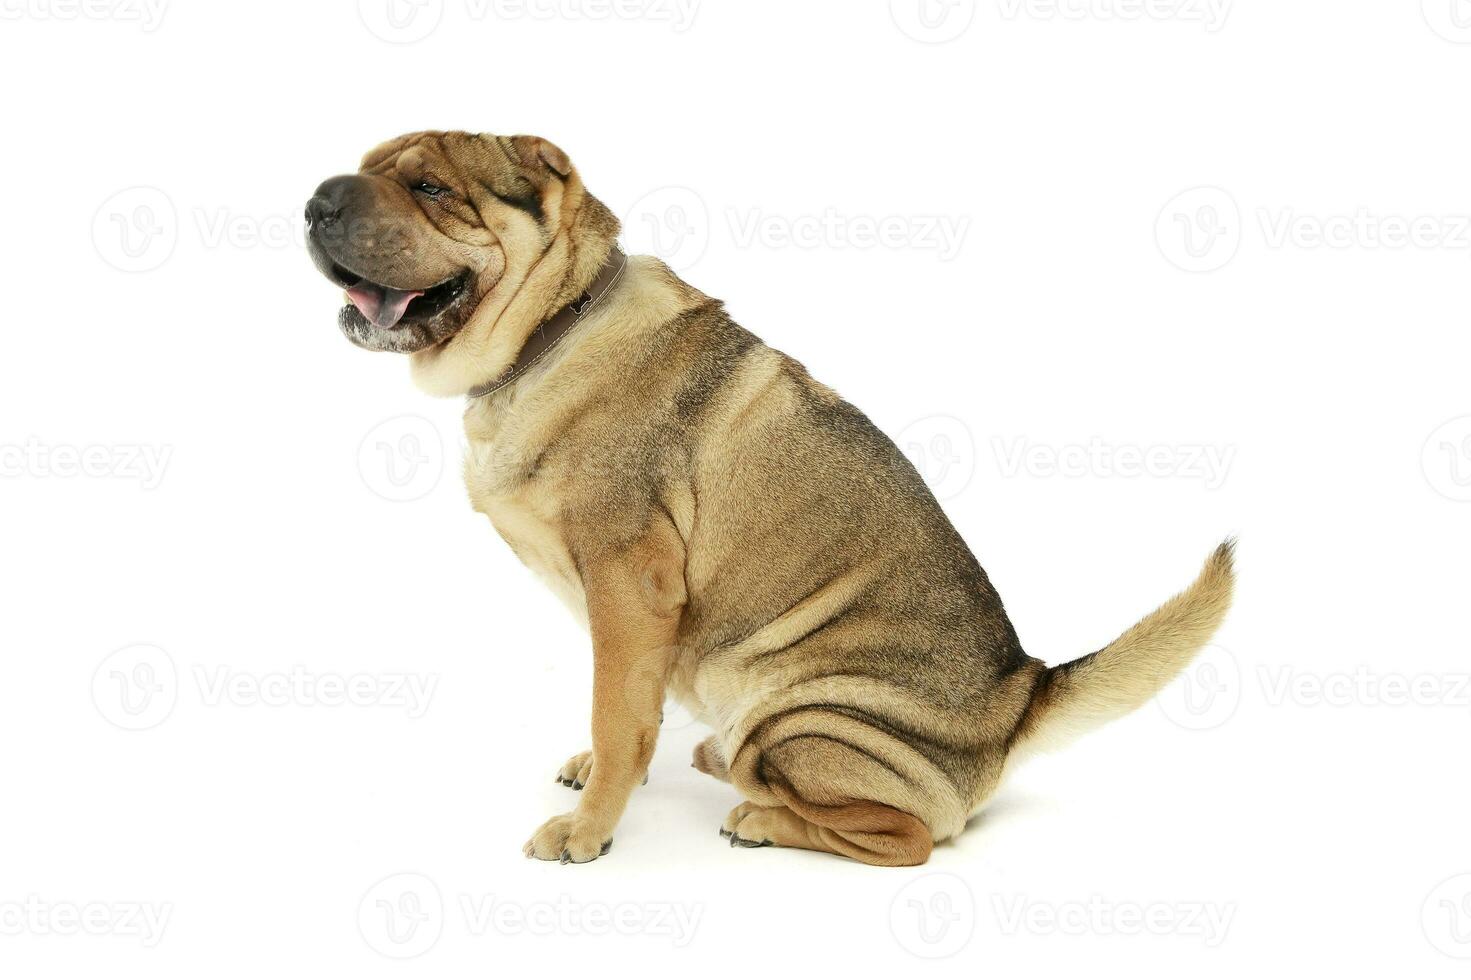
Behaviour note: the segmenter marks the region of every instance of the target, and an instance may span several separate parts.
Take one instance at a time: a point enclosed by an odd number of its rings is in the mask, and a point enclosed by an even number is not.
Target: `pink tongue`
[[[424,294],[421,290],[399,290],[388,287],[381,287],[365,280],[347,290],[347,297],[373,325],[385,329],[393,327],[402,317],[408,305],[415,298]]]

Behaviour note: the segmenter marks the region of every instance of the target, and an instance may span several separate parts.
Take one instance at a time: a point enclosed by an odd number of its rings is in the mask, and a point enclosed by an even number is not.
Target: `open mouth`
[[[349,300],[367,322],[380,329],[389,330],[415,323],[422,323],[432,320],[451,306],[463,295],[470,279],[470,272],[466,270],[425,289],[401,289],[376,282],[360,276],[333,261],[328,275],[345,290]]]

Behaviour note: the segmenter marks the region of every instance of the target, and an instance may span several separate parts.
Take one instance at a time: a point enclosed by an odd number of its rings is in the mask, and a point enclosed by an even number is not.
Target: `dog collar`
[[[577,299],[565,306],[534,330],[517,356],[515,362],[497,377],[470,390],[467,398],[477,399],[496,391],[515,380],[557,345],[587,314],[621,277],[629,259],[615,243],[597,275]]]

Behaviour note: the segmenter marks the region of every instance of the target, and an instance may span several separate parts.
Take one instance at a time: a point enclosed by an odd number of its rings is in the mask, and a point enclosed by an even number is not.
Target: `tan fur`
[[[910,866],[925,863],[934,847],[931,835],[923,822],[909,814],[885,805],[862,800],[831,806],[819,806],[782,787],[779,791],[792,805],[761,806],[748,802],[740,805],[728,815],[722,827],[722,835],[730,839],[733,846],[758,846],[773,845],[831,852],[877,866]]]
[[[1218,629],[1231,604],[1234,583],[1232,542],[1226,542],[1210,556],[1193,585],[1158,608],[1098,652],[1049,670],[1018,730],[1012,752],[1021,754],[1058,749],[1089,731],[1137,709],[1153,697],[1187,665]]]
[[[1022,651],[995,591],[909,462],[867,419],[787,357],[735,325],[717,303],[648,257],[633,257],[617,283],[578,326],[516,382],[467,404],[465,480],[473,505],[589,628],[594,656],[592,751],[569,758],[556,777],[583,790],[577,808],[542,825],[525,847],[534,857],[581,862],[601,854],[653,751],[663,698],[672,695],[715,732],[694,751],[694,767],[730,783],[745,799],[722,828],[734,842],[813,848],[885,866],[922,863],[993,792],[1013,751],[1037,747],[1063,731],[1104,721],[1147,700],[1209,637],[1229,603],[1229,553],[1221,552],[1196,585],[1090,659],[1051,670]],[[435,394],[461,394],[502,372],[538,323],[591,282],[616,237],[616,221],[586,190],[566,154],[538,139],[416,133],[379,149],[364,164],[378,174],[516,166],[539,188],[541,223],[486,201],[456,234],[460,244],[485,232],[476,306],[459,334],[412,355],[415,382]]]

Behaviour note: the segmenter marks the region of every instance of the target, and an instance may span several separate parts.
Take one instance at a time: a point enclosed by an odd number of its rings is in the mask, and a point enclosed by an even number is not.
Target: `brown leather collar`
[[[512,365],[496,378],[472,389],[467,393],[470,400],[483,397],[509,384],[530,368],[572,330],[620,278],[627,263],[627,257],[615,243],[597,275],[580,296],[537,327],[529,337]]]

